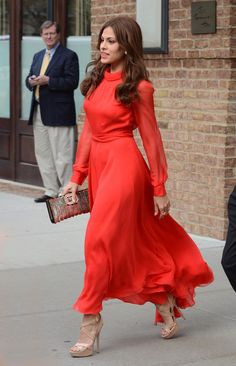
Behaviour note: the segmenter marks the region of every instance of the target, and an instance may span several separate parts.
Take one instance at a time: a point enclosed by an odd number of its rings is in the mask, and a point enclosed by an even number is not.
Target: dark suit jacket
[[[76,117],[74,97],[74,90],[78,87],[79,77],[79,66],[78,57],[76,53],[60,45],[59,45],[56,50],[45,73],[45,75],[49,76],[49,85],[40,86],[39,92],[40,94],[40,111],[43,124],[49,126],[72,126],[76,124]],[[45,52],[45,50],[42,50],[34,55],[30,71],[26,79],[26,85],[29,90],[33,91],[31,105],[29,120],[29,124],[33,123],[34,110],[36,105],[35,94],[35,88],[31,87],[28,81],[28,78],[33,75],[39,76],[41,66]]]

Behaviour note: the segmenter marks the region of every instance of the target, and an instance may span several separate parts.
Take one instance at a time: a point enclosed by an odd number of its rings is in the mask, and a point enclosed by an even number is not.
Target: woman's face
[[[111,27],[108,27],[103,30],[101,37],[100,49],[101,61],[104,64],[110,64],[111,66],[111,72],[120,71],[123,69],[124,60],[125,54],[124,55],[124,50],[122,50],[117,40],[113,30]]]

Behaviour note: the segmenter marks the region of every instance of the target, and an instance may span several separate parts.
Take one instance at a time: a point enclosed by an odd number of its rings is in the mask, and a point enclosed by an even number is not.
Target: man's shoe
[[[50,199],[53,198],[47,195],[44,195],[40,197],[34,199],[34,202],[38,203],[45,202]]]

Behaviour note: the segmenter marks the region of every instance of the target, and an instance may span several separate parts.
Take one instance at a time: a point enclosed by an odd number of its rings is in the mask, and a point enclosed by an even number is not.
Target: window
[[[0,0],[0,36],[9,35],[9,14],[8,3],[10,3],[6,0]]]
[[[168,53],[168,0],[136,0],[136,18],[142,30],[143,35],[144,53]]]
[[[42,0],[38,1],[32,0],[23,0],[22,3],[22,30],[23,32],[21,46],[21,64],[22,68],[21,73],[21,88],[22,92],[21,97],[21,118],[27,120],[29,115],[30,106],[32,93],[25,87],[25,79],[29,71],[33,56],[37,52],[45,47],[41,39],[40,32],[40,27],[43,22],[49,18],[48,10],[49,0]]]
[[[85,75],[86,66],[91,60],[91,31],[90,27],[91,23],[91,4],[90,0],[67,0],[67,47],[71,49],[77,53],[79,58],[80,72],[80,82],[82,81]],[[83,97],[80,92],[79,87],[75,92],[76,110],[78,114],[83,103]]]
[[[0,0],[0,56],[1,54],[0,61],[0,117],[5,118],[10,118],[10,73],[9,69],[10,61],[9,55],[10,49],[9,22],[9,12],[8,5],[9,1],[5,0]]]
[[[67,35],[70,36],[86,36],[91,35],[90,23],[91,17],[91,4],[90,0],[68,0],[67,3]]]
[[[23,32],[23,36],[38,36],[39,34],[40,27],[43,22],[48,19],[48,1],[46,0],[42,1],[42,0],[38,1],[28,0],[23,0],[22,5],[22,9],[23,17],[22,22]]]

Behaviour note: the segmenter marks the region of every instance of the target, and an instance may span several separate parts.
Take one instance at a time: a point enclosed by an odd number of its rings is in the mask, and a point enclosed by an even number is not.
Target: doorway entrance
[[[0,0],[0,73],[0,178],[36,185],[42,185],[41,179],[34,152],[34,143],[32,126],[28,126],[27,122],[30,108],[31,94],[25,86],[25,79],[29,71],[34,54],[45,47],[38,32],[41,25],[46,19],[55,20],[61,25],[61,43],[78,53],[80,64],[80,80],[82,80],[85,72],[86,66],[91,61],[90,10],[90,1],[86,0],[41,0],[37,2],[33,0]],[[78,88],[75,95],[77,114],[79,114],[83,99]]]

